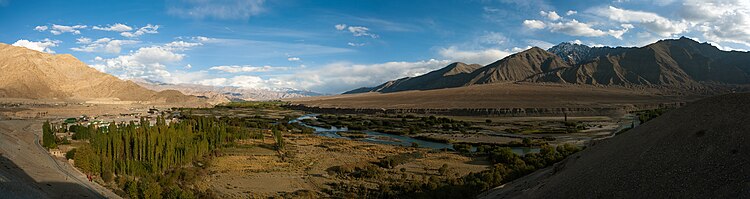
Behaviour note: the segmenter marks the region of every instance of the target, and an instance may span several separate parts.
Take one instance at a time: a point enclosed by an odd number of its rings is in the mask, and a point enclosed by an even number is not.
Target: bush
[[[471,145],[467,144],[466,144],[456,143],[458,144],[453,144],[453,148],[458,152],[464,154],[472,153],[471,152]]]
[[[376,164],[381,167],[390,169],[402,164],[406,163],[414,159],[421,158],[424,156],[421,152],[414,152],[412,153],[405,153],[386,157],[377,162]]]
[[[76,149],[71,149],[70,151],[66,152],[65,156],[67,160],[68,159],[74,159],[76,151]]]

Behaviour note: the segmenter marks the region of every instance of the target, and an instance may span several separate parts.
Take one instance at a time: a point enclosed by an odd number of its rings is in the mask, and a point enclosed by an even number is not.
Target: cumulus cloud
[[[524,20],[523,22],[523,26],[530,29],[544,29],[546,26],[547,25],[543,22],[538,20]]]
[[[577,21],[576,19],[566,22],[561,22],[553,23],[549,24],[550,31],[554,32],[558,32],[573,36],[598,37],[608,35],[604,31],[592,28],[589,24],[584,23]]]
[[[494,62],[503,58],[513,53],[512,52],[495,49],[471,50],[461,50],[454,46],[449,47],[440,49],[438,52],[441,56],[447,59],[454,61],[458,61],[468,63],[474,63],[484,65]]]
[[[86,25],[79,25],[69,26],[53,24],[51,28],[50,32],[55,35],[59,35],[64,33],[81,34],[80,29],[83,29],[87,27]]]
[[[99,58],[95,59],[96,63],[91,66],[99,70],[110,73],[126,79],[135,78],[141,78],[161,80],[172,77],[165,64],[172,64],[183,60],[186,55],[179,52],[187,50],[191,47],[202,45],[199,43],[192,43],[181,41],[173,42],[158,46],[143,47],[126,55],[122,55],[112,58]]]
[[[345,24],[338,24],[334,26],[336,30],[342,30],[346,29],[347,25]]]
[[[98,26],[93,26],[92,29],[97,30],[109,31],[122,32],[132,31],[134,29],[131,27],[123,24],[117,23],[115,24],[102,27]]]
[[[288,57],[287,60],[290,61],[299,61],[302,60],[298,57]]]
[[[561,19],[561,15],[560,17],[556,12],[557,11],[540,11],[540,15],[541,15],[548,18],[550,20],[555,21]]]
[[[11,45],[16,46],[18,46],[23,47],[34,50],[47,53],[54,53],[56,52],[51,49],[51,47],[56,47],[62,41],[55,40],[45,39],[41,41],[33,41],[25,40],[21,39],[23,40],[18,40]]]
[[[448,60],[439,60],[432,59],[423,61],[409,62],[389,62],[373,64],[355,64],[347,62],[339,62],[328,64],[320,68],[301,72],[292,75],[268,79],[266,83],[278,87],[286,87],[307,90],[314,90],[329,93],[338,93],[364,86],[374,86],[383,82],[399,78],[421,75],[436,69],[442,68],[452,62]]]
[[[349,26],[345,24],[338,24],[333,27],[337,30],[342,31],[347,30],[345,31],[351,32],[353,36],[358,37],[365,36],[373,38],[378,38],[379,36],[370,32],[370,30],[368,27],[360,26]]]
[[[125,45],[135,44],[139,41],[131,40],[119,40],[108,38],[101,38],[94,41],[88,38],[82,37],[77,39],[77,43],[85,45],[79,47],[69,48],[74,51],[85,52],[97,52],[116,53],[120,53],[122,46]]]
[[[33,29],[40,32],[43,32],[47,30],[49,28],[46,26],[37,26]]]
[[[568,16],[572,15],[577,14],[577,11],[573,10],[570,10],[566,12],[567,17]]]
[[[508,42],[508,38],[503,35],[502,33],[494,32],[485,32],[484,34],[480,35],[477,39],[480,44],[493,45],[499,45],[504,44]]]
[[[265,0],[173,0],[171,4],[168,7],[167,12],[172,15],[189,18],[196,18],[201,19],[205,18],[226,19],[248,19],[252,16],[258,15],[264,11],[264,6]]]
[[[121,32],[120,34],[125,37],[137,37],[146,34],[154,34],[158,33],[159,25],[157,25],[147,24],[146,26],[138,28],[135,32]]]
[[[664,37],[667,37],[685,32],[689,26],[685,21],[673,21],[654,13],[641,11],[628,10],[610,6],[603,8],[595,8],[591,10],[592,13],[599,16],[605,17],[611,20],[624,23],[639,23],[642,27],[651,32]]]
[[[533,46],[539,47],[543,49],[548,49],[555,45],[553,44],[545,41],[530,39],[524,41],[528,42],[527,43]],[[514,50],[512,51],[517,52],[522,51],[522,50]],[[527,49],[530,48],[529,46]],[[524,50],[526,49],[522,49]]]
[[[743,44],[750,47],[750,1],[738,0],[704,0],[700,1],[692,0],[688,0],[682,4],[679,13],[685,19],[696,25],[697,31],[701,32],[706,39],[715,42],[729,42]]]
[[[226,66],[215,66],[210,68],[210,70],[216,70],[225,72],[230,73],[234,73],[255,72],[266,72],[270,71],[287,70],[290,68],[288,67],[283,67],[267,66],[269,65],[263,66],[256,66],[246,65],[242,66],[236,65],[230,65]]]

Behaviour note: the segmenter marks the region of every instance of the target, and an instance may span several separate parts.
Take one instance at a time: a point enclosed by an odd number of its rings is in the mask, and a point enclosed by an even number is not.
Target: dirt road
[[[0,194],[0,198],[121,198],[104,187],[87,180],[85,175],[76,170],[68,163],[56,159],[49,155],[39,143],[39,137],[41,137],[41,121],[31,120],[1,120],[0,125],[0,168]]]

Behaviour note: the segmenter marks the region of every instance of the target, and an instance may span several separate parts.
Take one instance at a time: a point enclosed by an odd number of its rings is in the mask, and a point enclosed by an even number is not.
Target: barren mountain
[[[610,139],[597,143],[553,166],[536,172],[483,194],[480,198],[746,198],[750,197],[750,170],[746,169],[750,161],[750,133],[750,124],[747,119],[750,112],[750,93],[721,95],[691,103],[684,107],[669,112],[636,128]]]
[[[234,101],[245,101],[268,100],[273,100],[289,98],[295,98],[321,95],[321,94],[296,90],[278,90],[258,89],[234,87],[212,86],[192,84],[171,84],[146,80],[133,80],[139,85],[149,89],[157,91],[170,90],[176,90],[188,95],[192,95],[207,99],[209,103],[216,104]]]
[[[535,47],[504,58],[496,62],[472,71],[451,76],[439,75],[455,67],[455,63],[444,68],[421,76],[400,79],[372,88],[361,88],[346,93],[379,92],[389,92],[413,90],[427,90],[485,84],[516,82],[583,84],[603,86],[646,87],[669,88],[673,90],[705,90],[705,85],[741,85],[750,83],[750,52],[722,51],[707,43],[701,43],[684,37],[679,39],[662,40],[640,48],[608,47],[589,47],[584,45],[565,43],[555,46],[546,51]]]
[[[471,65],[459,62],[455,62],[439,70],[433,71],[423,75],[415,77],[408,77],[387,82],[379,86],[372,88],[361,88],[363,92],[391,92],[409,90],[423,90],[456,87],[464,86],[471,77],[472,72],[481,67],[481,65],[475,64],[471,64]],[[349,91],[348,93],[361,93],[360,90]]]
[[[4,44],[0,44],[0,92],[0,98],[58,99],[88,100],[93,99],[105,99],[110,100],[154,102],[167,103],[190,102],[199,102],[196,97],[187,97],[179,92],[171,91],[155,92],[142,87],[130,81],[124,81],[105,73],[100,72],[88,66],[71,55],[67,54],[59,55],[48,54],[21,47]]]
[[[458,62],[449,65],[441,69],[416,77],[409,77],[387,82],[379,86],[372,88],[362,88],[344,93],[346,94],[369,92],[384,92],[382,93],[411,90],[426,90],[467,86],[478,84],[484,84],[521,81],[532,75],[550,71],[567,66],[562,59],[540,48],[534,47],[527,50],[507,57],[486,66],[482,67],[476,64],[470,65]]]

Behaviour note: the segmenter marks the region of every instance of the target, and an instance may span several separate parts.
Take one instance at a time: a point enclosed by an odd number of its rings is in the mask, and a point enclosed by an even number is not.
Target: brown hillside
[[[750,113],[750,93],[722,95],[698,101],[667,113],[634,129],[594,145],[549,168],[535,172],[482,195],[480,198],[746,198],[750,197],[750,171],[747,167],[750,162],[750,124],[748,120]]]
[[[100,72],[88,66],[71,55],[54,55],[0,43],[0,94],[1,98],[58,99],[75,99],[80,100],[89,99],[114,98],[124,101],[184,102],[198,101],[193,97],[187,97],[178,92],[157,92],[146,89],[130,81],[124,81],[105,73]]]
[[[640,48],[629,48],[591,47],[566,43],[550,48],[549,52],[536,47],[509,56],[489,65],[477,69],[470,73],[461,73],[461,75],[442,77],[431,73],[421,76],[404,78],[386,83],[375,88],[362,88],[347,92],[345,94],[368,92],[388,92],[439,89],[484,84],[515,82],[554,83],[605,86],[668,88],[668,90],[682,92],[721,93],[725,88],[714,87],[714,85],[741,85],[750,84],[750,52],[722,51],[707,43],[700,43],[684,37],[679,39],[662,40]],[[434,72],[443,71],[452,67],[449,66]],[[566,56],[567,61],[559,56]]]

